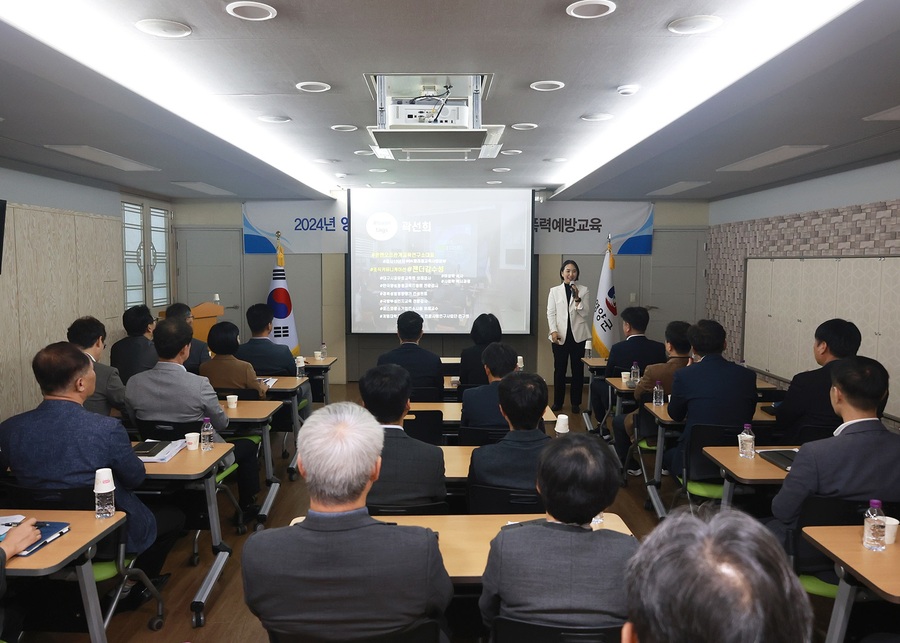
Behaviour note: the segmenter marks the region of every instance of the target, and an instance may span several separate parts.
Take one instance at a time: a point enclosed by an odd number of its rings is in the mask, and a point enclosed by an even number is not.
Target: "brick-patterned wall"
[[[710,318],[718,320],[725,327],[729,340],[728,358],[738,360],[742,344],[745,272],[745,258],[750,257],[812,257],[823,256],[900,255],[900,200],[887,201],[711,226],[709,236],[707,291],[707,312]]]

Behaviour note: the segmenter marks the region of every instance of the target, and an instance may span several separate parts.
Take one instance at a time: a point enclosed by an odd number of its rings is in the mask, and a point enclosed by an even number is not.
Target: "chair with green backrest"
[[[818,526],[862,525],[865,511],[870,507],[868,500],[863,501],[813,495],[806,498],[802,504],[796,527],[788,530],[785,541],[786,549],[803,587],[809,594],[834,599],[837,593],[839,579],[835,571],[835,562],[823,554],[801,535],[803,527]],[[883,504],[884,515],[899,516],[900,502],[887,502]],[[859,598],[864,600],[865,596]]]
[[[694,425],[685,441],[683,454],[684,458],[683,475],[677,479],[681,486],[673,498],[672,506],[682,492],[687,496],[692,512],[695,498],[714,500],[721,500],[723,496],[724,481],[719,467],[703,453],[703,448],[709,446],[738,446],[738,436],[744,427],[717,425]]]
[[[97,551],[92,566],[95,581],[99,583],[121,576],[121,580],[104,615],[104,628],[106,628],[115,612],[123,589],[128,580],[138,581],[149,590],[157,602],[157,614],[149,619],[148,628],[155,631],[162,628],[164,621],[164,607],[161,595],[142,570],[134,567],[135,558],[125,556],[124,527],[97,544]],[[17,484],[10,479],[0,480],[0,506],[24,512],[31,510],[95,510],[93,488],[41,489],[28,488]]]

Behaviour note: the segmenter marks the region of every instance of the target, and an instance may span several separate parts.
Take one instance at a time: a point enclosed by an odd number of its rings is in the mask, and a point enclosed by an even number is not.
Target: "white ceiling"
[[[648,200],[648,193],[685,180],[706,184],[666,198],[712,200],[900,157],[900,121],[862,121],[866,116],[900,105],[900,1],[865,0],[810,36],[712,96],[704,84],[715,68],[750,66],[741,56],[777,44],[781,24],[796,8],[822,7],[842,0],[619,0],[616,12],[598,20],[578,20],[565,15],[566,0],[459,0],[450,4],[424,0],[271,0],[279,15],[268,22],[244,22],[227,15],[221,0],[68,0],[19,0],[22,11],[0,4],[0,16],[47,40],[55,30],[59,49],[90,42],[97,67],[119,62],[116,79],[130,87],[158,73],[155,100],[175,110],[174,98],[190,97],[185,114],[194,121],[225,115],[207,131],[0,21],[0,166],[176,199],[210,198],[172,182],[198,180],[244,199],[314,199],[329,189],[395,181],[397,187],[488,187],[485,181],[501,179],[504,187],[562,189],[558,199]],[[365,128],[375,124],[376,112],[366,73],[492,73],[492,84],[483,104],[483,123],[505,125],[502,149],[521,149],[523,154],[469,162],[407,163],[353,155],[371,144]],[[46,149],[44,145],[89,145],[160,169],[155,172],[124,172]],[[716,172],[718,168],[784,145],[827,145],[815,153],[750,172]],[[708,13],[726,19],[723,28],[709,35],[677,36],[664,28],[673,18]],[[194,33],[183,39],[158,39],[138,32],[133,23],[146,18],[166,18],[190,25]],[[301,94],[294,83],[311,80],[329,83],[333,90],[322,94]],[[534,92],[528,84],[550,78],[567,84],[560,92]],[[614,89],[622,83],[639,83],[643,88],[636,96],[620,97]],[[615,114],[612,120],[589,124],[580,115],[598,111]],[[289,116],[289,124],[262,124],[255,117],[267,114]],[[509,128],[514,122],[538,122],[539,129],[522,133]],[[331,131],[333,124],[354,124],[360,129],[349,134]],[[693,110],[657,115],[657,108],[676,109],[682,101]],[[746,41],[738,28],[755,20],[757,25]],[[41,27],[24,25],[27,12],[41,17]],[[568,163],[546,162],[563,156]]]

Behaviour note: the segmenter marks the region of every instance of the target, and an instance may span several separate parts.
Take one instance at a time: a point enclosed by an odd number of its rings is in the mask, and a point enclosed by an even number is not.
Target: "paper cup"
[[[452,387],[458,387],[460,383],[460,377],[458,376],[451,376],[450,381]]]
[[[103,468],[96,470],[95,476],[94,493],[104,493],[114,491],[115,487],[111,468]]]
[[[237,408],[238,404],[238,395],[227,395],[226,397],[227,407],[232,409]]]
[[[629,381],[631,377],[631,372],[629,371],[622,371],[621,373],[621,377],[623,381]]]
[[[585,351],[588,352],[592,351],[592,340],[586,340],[585,345]]]
[[[519,355],[518,357],[517,355],[517,366],[520,370],[524,368],[524,360],[523,356]]]
[[[199,446],[200,438],[200,434],[196,432],[185,433],[186,446],[187,450],[197,450]]]
[[[295,358],[295,363],[297,367],[301,367],[301,368],[305,366],[305,361],[303,356],[299,356]]]
[[[569,432],[569,416],[565,414],[561,414],[557,416],[556,426],[555,424],[555,430],[557,437],[568,434]]]
[[[900,524],[900,520],[892,517],[885,517],[885,544],[894,544],[896,539],[897,531]]]
[[[321,351],[315,351],[314,354],[314,359],[318,361],[321,361],[322,359],[322,355]]]

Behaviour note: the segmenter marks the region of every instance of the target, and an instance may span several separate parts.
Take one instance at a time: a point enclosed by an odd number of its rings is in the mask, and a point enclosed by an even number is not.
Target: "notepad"
[[[182,439],[170,441],[156,441],[148,440],[141,444],[147,443],[151,445],[160,444],[166,445],[153,455],[145,455],[137,454],[140,460],[145,463],[164,463],[169,461],[178,453],[186,447],[186,440]],[[137,446],[140,446],[135,444],[135,451]]]
[[[133,446],[134,453],[140,457],[152,457],[157,455],[171,443],[170,441],[143,441]]]
[[[70,528],[70,523],[66,522],[44,522],[38,521],[36,524],[40,531],[41,535],[40,539],[21,552],[18,556],[28,556],[55,539],[68,532]],[[25,515],[15,515],[0,518],[4,523],[17,523],[25,520]],[[7,533],[12,527],[8,525],[2,525],[0,528],[0,540],[4,539]]]
[[[793,462],[797,454],[798,449],[774,449],[772,450],[762,450],[758,451],[760,457],[786,471],[790,471]]]

